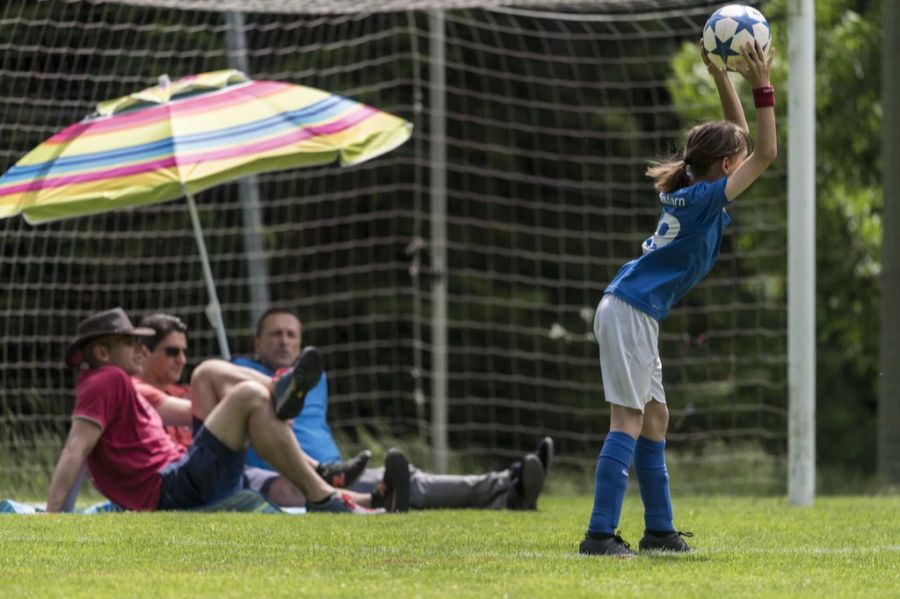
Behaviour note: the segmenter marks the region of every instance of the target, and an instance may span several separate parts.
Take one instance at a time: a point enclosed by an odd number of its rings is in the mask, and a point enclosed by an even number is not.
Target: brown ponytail
[[[688,173],[688,165],[685,160],[673,157],[669,160],[661,162],[654,162],[646,169],[645,174],[649,177],[654,180],[654,185],[658,192],[670,193],[678,189],[689,186],[692,182],[691,178]]]
[[[717,165],[722,158],[733,156],[742,151],[749,151],[751,142],[750,134],[731,121],[719,121],[697,125],[688,132],[683,159],[673,157],[665,161],[652,163],[644,173],[653,180],[655,188],[662,193],[671,193],[709,176],[718,176]]]

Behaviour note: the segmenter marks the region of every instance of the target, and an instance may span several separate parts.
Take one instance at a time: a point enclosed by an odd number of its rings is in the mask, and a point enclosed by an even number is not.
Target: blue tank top
[[[732,219],[725,210],[727,202],[724,191],[727,179],[723,178],[713,182],[702,181],[668,194],[659,194],[662,211],[655,234],[644,242],[642,256],[623,265],[604,292],[614,295],[657,320],[667,316],[672,306],[709,273],[718,258],[723,232]]]
[[[301,413],[293,420],[292,429],[303,451],[312,458],[322,463],[332,463],[340,460],[341,456],[333,438],[331,430],[327,423],[328,388],[326,373],[323,373],[316,386],[307,393]],[[261,364],[247,358],[240,357],[233,360],[234,364],[256,370],[268,376],[274,376],[273,372]],[[272,470],[273,468],[260,458],[251,446],[246,453],[245,462],[246,466],[253,466]]]

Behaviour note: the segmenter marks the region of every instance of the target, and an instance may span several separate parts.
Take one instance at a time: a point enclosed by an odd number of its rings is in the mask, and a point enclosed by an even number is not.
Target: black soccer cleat
[[[551,437],[547,436],[540,440],[536,451],[536,455],[540,460],[546,476],[549,472],[554,456],[554,443]]]
[[[294,365],[276,381],[272,395],[273,408],[277,417],[282,420],[288,420],[296,417],[302,410],[307,392],[316,386],[321,377],[324,367],[324,361],[321,353],[316,347],[308,346],[301,353]]]
[[[372,493],[372,505],[376,508],[384,508],[389,512],[408,512],[410,507],[410,474],[408,460],[400,450],[393,448],[388,451],[386,458],[383,478]]]
[[[513,510],[536,510],[538,498],[543,489],[545,477],[544,469],[539,458],[534,454],[527,454],[520,463],[513,466],[514,485],[510,488],[507,498],[507,508]]]
[[[641,552],[648,551],[658,551],[687,553],[692,551],[691,547],[685,542],[683,537],[692,537],[693,533],[689,532],[675,531],[663,536],[658,536],[646,531],[639,543],[639,548]]]
[[[366,468],[372,455],[371,451],[364,450],[348,461],[341,461],[325,464],[320,463],[316,468],[316,471],[325,482],[334,487],[339,488],[343,488],[348,487],[356,481]]]
[[[620,531],[613,536],[605,536],[595,535],[589,532],[582,541],[579,548],[579,553],[583,555],[604,556],[616,557],[622,559],[629,559],[634,557],[634,553],[630,549],[630,545],[622,539]]]

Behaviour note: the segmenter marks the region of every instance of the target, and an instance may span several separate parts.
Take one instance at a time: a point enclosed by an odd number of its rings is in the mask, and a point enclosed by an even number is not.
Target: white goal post
[[[789,83],[789,122],[791,137],[788,160],[788,178],[789,218],[788,237],[789,411],[789,453],[788,496],[793,505],[812,505],[815,494],[815,431],[816,365],[815,224],[816,190],[815,183],[815,13],[813,0],[789,0],[788,53],[791,71]]]

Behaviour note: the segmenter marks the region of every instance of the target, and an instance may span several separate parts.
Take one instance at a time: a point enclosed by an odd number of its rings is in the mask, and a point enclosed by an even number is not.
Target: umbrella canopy
[[[412,127],[407,121],[357,102],[316,89],[272,81],[253,81],[237,70],[223,70],[183,78],[97,105],[97,112],[61,131],[31,151],[0,178],[0,219],[20,213],[33,224],[120,208],[172,200],[248,174],[328,163],[356,164],[391,150],[410,138]]]
[[[172,82],[164,75],[155,87],[99,104],[95,113],[61,131],[27,154],[0,178],[0,219],[22,213],[27,221],[33,224],[186,197],[210,300],[206,311],[216,331],[223,358],[231,358],[193,193],[245,175],[297,167],[339,163],[351,166],[385,153],[404,143],[411,136],[412,123],[374,108],[318,89],[272,81],[253,81],[238,70],[223,70],[185,77]]]

